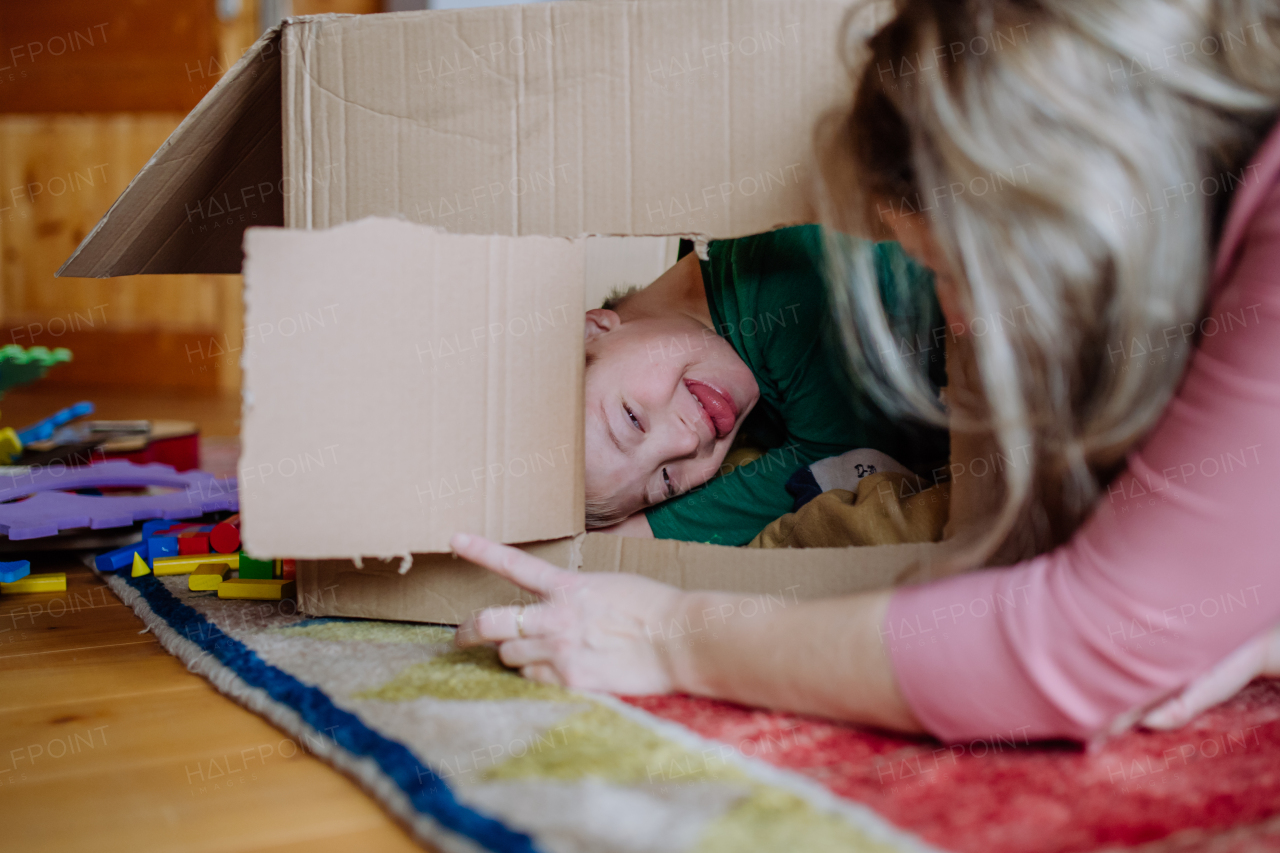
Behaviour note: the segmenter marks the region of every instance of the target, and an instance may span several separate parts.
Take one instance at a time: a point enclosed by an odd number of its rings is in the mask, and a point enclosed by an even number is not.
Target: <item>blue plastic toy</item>
[[[0,582],[7,583],[12,583],[30,575],[30,562],[26,560],[20,560],[11,562],[0,562]]]
[[[93,402],[83,401],[59,411],[18,432],[18,437],[23,445],[38,441],[43,441],[52,437],[56,429],[75,419],[94,413],[95,408]]]

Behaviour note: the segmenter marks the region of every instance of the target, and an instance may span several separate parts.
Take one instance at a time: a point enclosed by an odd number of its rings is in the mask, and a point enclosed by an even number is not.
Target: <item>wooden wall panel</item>
[[[292,0],[292,15],[307,15],[331,13],[366,14],[381,12],[382,0]]]
[[[229,341],[224,350],[239,344],[241,316],[240,276],[135,276],[106,279],[54,279],[54,273],[183,117],[179,114],[120,114],[112,115],[0,116],[0,323],[6,330],[2,343],[32,344],[15,338],[13,329],[28,329],[58,336],[61,330],[83,332],[96,328],[134,332],[150,329],[203,335]],[[154,353],[138,350],[136,376],[120,375],[122,384],[145,384],[153,379],[172,382],[174,367],[157,363],[168,356],[158,337]],[[238,357],[203,358],[205,375],[192,383],[204,387],[210,372],[217,374],[216,386],[229,389],[238,388],[239,370]],[[129,337],[130,346],[144,347],[144,337]]]
[[[90,111],[189,111],[220,76],[221,56],[215,0],[23,0],[0,5],[0,112],[20,113]]]
[[[135,276],[110,279],[54,279],[55,272],[190,109],[255,40],[258,33],[258,0],[240,0],[236,16],[219,20],[215,0],[49,0],[0,3],[0,344],[68,346],[77,356],[75,365],[53,371],[44,383],[82,383],[238,391],[243,311],[240,276]],[[380,0],[293,0],[293,14],[379,12]],[[69,33],[74,48],[62,49]]]

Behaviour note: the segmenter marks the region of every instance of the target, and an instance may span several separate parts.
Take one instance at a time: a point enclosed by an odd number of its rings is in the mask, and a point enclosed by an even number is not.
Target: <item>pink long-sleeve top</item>
[[[1098,508],[1068,543],[1052,552],[1008,568],[980,571],[894,592],[882,629],[900,688],[919,721],[933,734],[947,741],[1000,737],[1012,739],[1062,737],[1085,740],[1106,730],[1120,715],[1172,695],[1245,643],[1280,622],[1280,128],[1275,128],[1258,150],[1233,196],[1214,263],[1210,307],[1181,387],[1154,430],[1128,458],[1126,471],[1110,485]],[[1122,357],[1136,357],[1130,345]]]

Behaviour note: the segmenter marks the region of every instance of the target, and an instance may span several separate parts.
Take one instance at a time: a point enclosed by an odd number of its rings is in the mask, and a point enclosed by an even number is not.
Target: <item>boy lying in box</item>
[[[920,473],[946,462],[947,432],[894,420],[879,408],[849,371],[824,282],[823,237],[819,226],[799,226],[745,238],[711,242],[705,262],[690,252],[649,286],[611,300],[586,314],[585,433],[587,526],[628,535],[743,545],[796,505],[793,492],[810,464],[850,452],[856,471],[883,468]],[[940,319],[931,274],[906,256],[897,243],[885,242],[874,246],[881,293],[891,311],[897,305]],[[716,477],[740,432],[765,454]],[[944,383],[940,347],[927,352],[929,376],[936,387]]]

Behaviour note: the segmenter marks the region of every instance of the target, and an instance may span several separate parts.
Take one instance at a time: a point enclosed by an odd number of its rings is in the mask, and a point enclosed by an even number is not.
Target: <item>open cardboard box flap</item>
[[[101,277],[137,274],[240,273],[242,234],[249,225],[284,225],[284,200],[281,193],[282,161],[281,70],[278,52],[279,30],[275,28],[259,39],[180,124],[58,271],[56,276]]]
[[[311,612],[448,622],[517,594],[509,584],[441,553],[452,530],[465,529],[524,546],[574,570],[635,571],[679,584],[801,598],[850,592],[927,574],[937,546],[763,552],[582,534],[581,321],[585,235],[689,235],[726,239],[811,220],[812,129],[821,112],[849,97],[848,78],[835,49],[845,4],[828,0],[604,0],[366,16],[292,18],[257,43],[186,119],[59,272],[63,275],[237,271],[242,235],[250,226],[282,224],[292,230],[254,229],[244,239],[247,304],[242,482],[246,547],[263,556],[299,556],[304,606]],[[348,557],[402,557],[356,570]]]
[[[638,3],[603,0],[358,16],[328,15],[291,18],[259,40],[192,111],[63,266],[58,275],[99,277],[139,273],[238,273],[242,233],[250,226],[321,228],[370,216],[398,216],[458,233],[579,237],[586,234],[742,236],[813,219],[805,185],[811,170],[810,137],[815,117],[846,94],[848,79],[833,50],[843,5],[833,0],[647,0]]]
[[[509,543],[572,536],[583,529],[582,371],[583,242],[560,238],[454,235],[399,220],[369,219],[327,230],[251,229],[246,234],[246,342],[240,490],[245,544],[254,554],[302,557],[387,555],[445,551],[455,530],[469,530]]]

